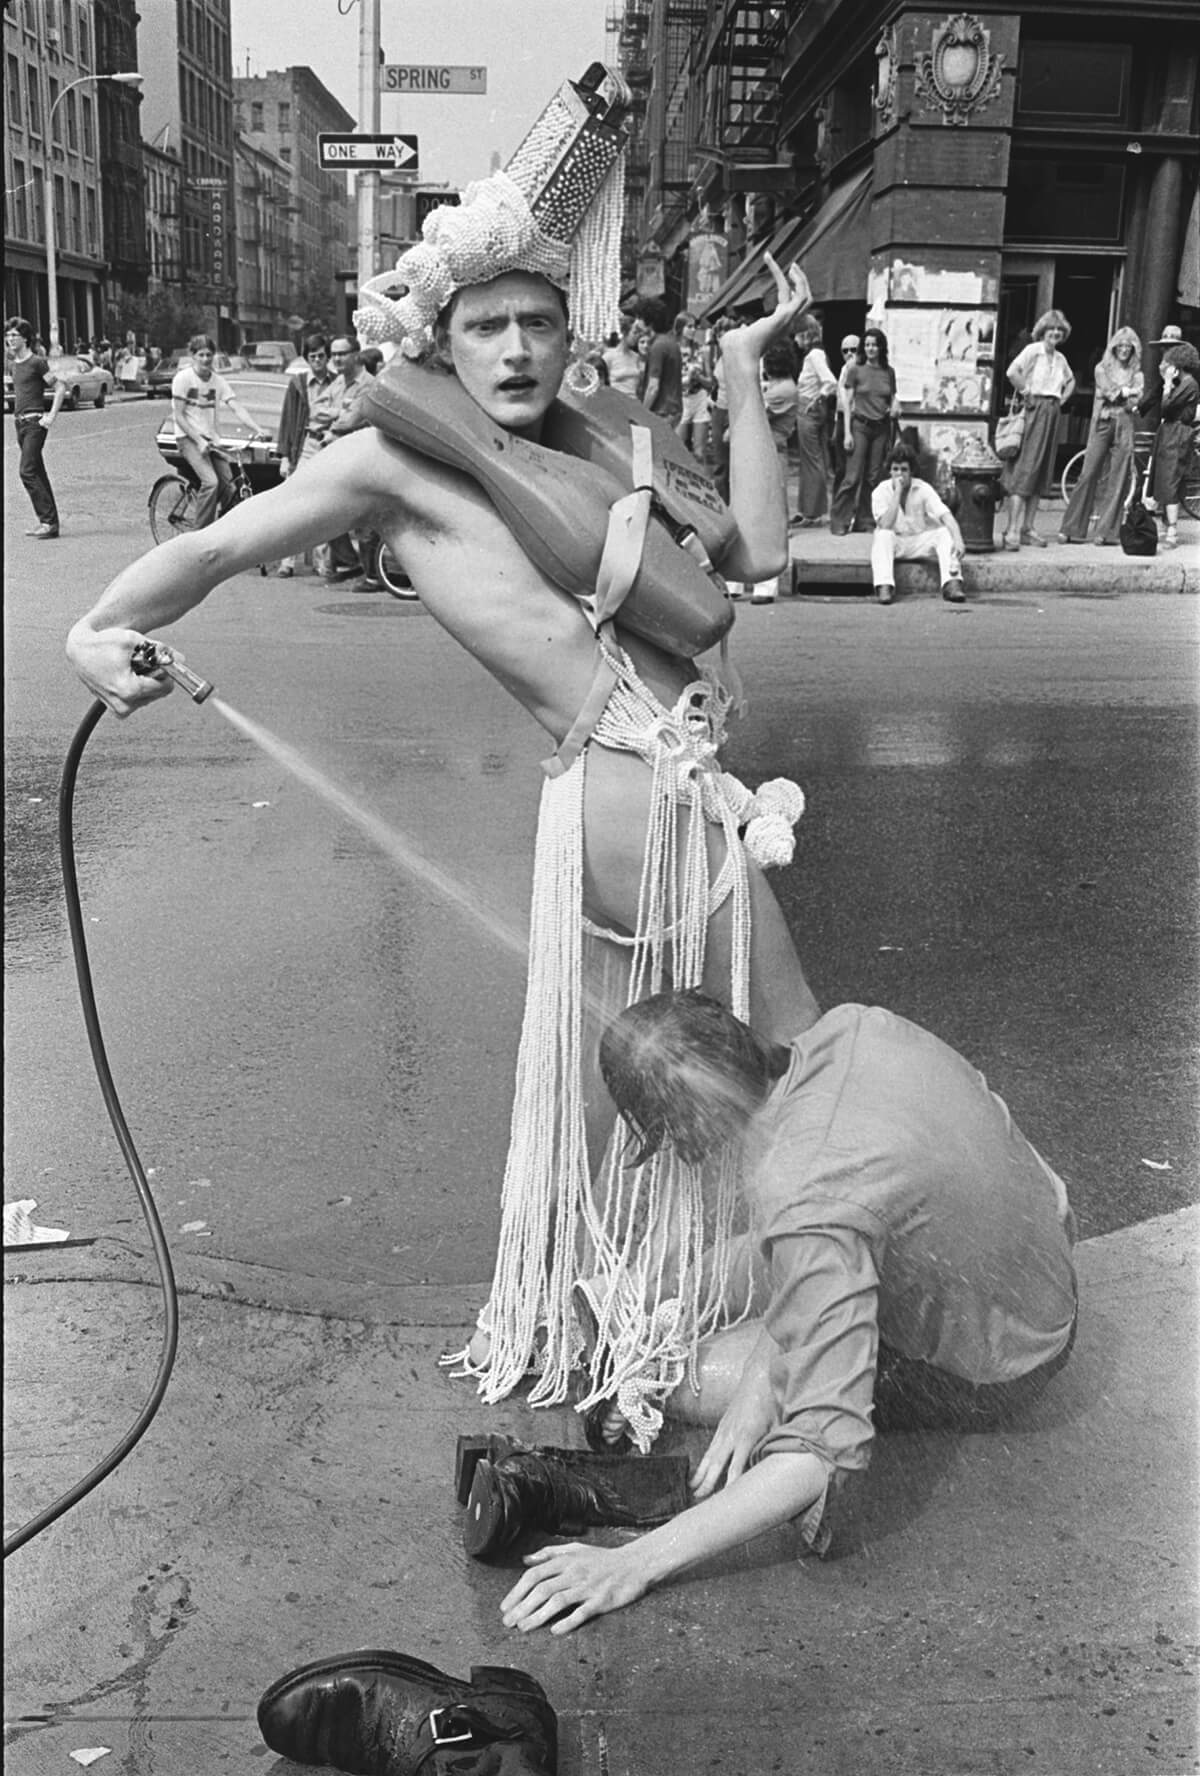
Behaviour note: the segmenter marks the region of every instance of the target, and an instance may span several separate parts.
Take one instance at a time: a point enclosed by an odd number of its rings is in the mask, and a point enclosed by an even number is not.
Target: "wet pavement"
[[[481,1410],[432,1363],[477,1306],[490,1267],[522,987],[516,959],[207,707],[176,697],[127,724],[103,719],[84,756],[76,802],[79,865],[101,1014],[122,1101],[153,1182],[186,1293],[179,1369],[152,1434],[103,1490],[9,1562],[9,1683],[13,1770],[57,1769],[77,1746],[109,1743],[128,1772],[267,1768],[250,1719],[256,1691],[289,1664],[343,1644],[393,1644],[456,1671],[482,1659],[529,1661],[563,1711],[567,1774],[731,1771],[1095,1772],[1194,1767],[1185,1642],[1194,1641],[1193,1211],[1196,1198],[1197,798],[1195,599],[1172,593],[1043,589],[1032,561],[1025,577],[957,608],[916,596],[887,609],[842,593],[740,610],[734,638],[753,704],[728,753],[746,780],[794,774],[809,795],[796,861],[776,885],[819,998],[879,1001],[927,1025],[972,1057],[1065,1178],[1081,1224],[1086,1313],[1079,1352],[1037,1420],[1005,1440],[917,1441],[877,1462],[858,1544],[845,1561],[816,1565],[775,1537],[567,1643],[517,1641],[497,1625],[502,1578],[463,1559],[448,1467],[458,1428],[516,1423],[543,1440],[579,1440],[566,1415]],[[156,464],[146,407],[55,428],[65,538],[52,550],[24,540],[22,497],[7,450],[7,1195],[38,1198],[37,1218],[97,1245],[7,1262],[10,1526],[90,1465],[137,1410],[155,1361],[159,1313],[137,1204],[108,1130],[86,1051],[62,915],[54,832],[56,777],[86,700],[61,663],[68,622],[145,542],[144,493]],[[541,744],[537,730],[414,606],[342,593],[305,575],[289,583],[244,576],[179,628],[188,661],[469,890],[506,927],[524,924]]]

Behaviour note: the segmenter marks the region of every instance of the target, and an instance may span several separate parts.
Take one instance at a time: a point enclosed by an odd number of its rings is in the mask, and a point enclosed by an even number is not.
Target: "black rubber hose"
[[[91,1052],[105,1106],[135,1186],[150,1234],[164,1301],[165,1330],[155,1382],[139,1416],[120,1442],[82,1479],[3,1542],[5,1559],[68,1511],[118,1467],[147,1430],[162,1402],[174,1362],[178,1336],[178,1298],[168,1247],[152,1194],[122,1111],[108,1063],[95,1002],[80,901],[74,851],[73,810],[75,783],[82,751],[106,708],[98,699],[90,707],[75,734],[64,763],[59,792],[59,841],[65,900],[80,998]]]

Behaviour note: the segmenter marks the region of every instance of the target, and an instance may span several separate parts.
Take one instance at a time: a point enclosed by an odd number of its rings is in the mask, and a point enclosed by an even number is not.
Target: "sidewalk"
[[[1148,558],[1126,556],[1121,549],[1092,543],[1062,545],[1054,541],[1064,515],[1062,500],[1057,498],[1040,505],[1036,528],[1049,545],[1043,551],[1025,545],[1019,552],[967,553],[962,570],[967,598],[1033,589],[1048,594],[1114,595],[1136,592],[1200,592],[1200,523],[1184,514],[1179,524],[1179,548]],[[836,592],[857,593],[871,599],[870,536],[864,533],[834,537],[824,519],[820,525],[791,531],[789,539],[794,595],[822,595]],[[914,595],[939,595],[936,563],[896,563],[897,602]]]
[[[162,1409],[146,1438],[98,1491],[9,1560],[7,1572],[6,1767],[18,1776],[69,1770],[71,1750],[108,1746],[97,1772],[191,1776],[218,1770],[288,1776],[298,1767],[265,1753],[253,1719],[257,1694],[293,1663],[358,1645],[397,1647],[463,1676],[472,1663],[518,1663],[540,1677],[561,1717],[561,1776],[1009,1776],[1104,1776],[1195,1767],[1196,1696],[1188,1671],[1196,1637],[1196,1208],[1087,1242],[1078,1251],[1082,1307],[1076,1354],[1035,1411],[1000,1435],[884,1438],[837,1560],[800,1558],[792,1531],[780,1531],[563,1640],[506,1633],[496,1609],[515,1571],[466,1560],[452,1487],[454,1440],[462,1429],[504,1428],[543,1442],[582,1441],[574,1414],[480,1407],[467,1384],[448,1381],[434,1359],[469,1320],[484,1290],[370,1289],[314,1301],[314,1284],[216,1258],[179,1257],[182,1321],[179,1360]],[[160,1302],[147,1254],[107,1239],[91,1247],[7,1256],[7,1525],[17,1526],[84,1472],[124,1433],[150,1388],[161,1335]]]

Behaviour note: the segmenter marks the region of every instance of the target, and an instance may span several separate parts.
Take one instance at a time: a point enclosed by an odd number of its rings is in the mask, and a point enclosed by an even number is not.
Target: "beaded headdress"
[[[614,323],[619,301],[619,251],[623,216],[624,172],[621,154],[632,94],[619,73],[595,62],[578,81],[565,81],[531,129],[505,169],[467,187],[458,206],[440,205],[424,221],[421,240],[401,256],[395,269],[363,284],[353,322],[363,344],[397,343],[409,357],[422,357],[432,345],[434,321],[456,290],[519,270],[541,274],[566,292],[575,330],[581,339],[598,340]]]

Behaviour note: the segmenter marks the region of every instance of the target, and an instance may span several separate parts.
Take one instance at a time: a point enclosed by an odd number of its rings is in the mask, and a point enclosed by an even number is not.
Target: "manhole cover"
[[[409,616],[416,613],[424,614],[424,608],[418,600],[400,600],[386,597],[381,600],[367,602],[365,598],[358,598],[351,602],[342,602],[314,607],[320,614],[343,615],[371,618],[383,618]]]

